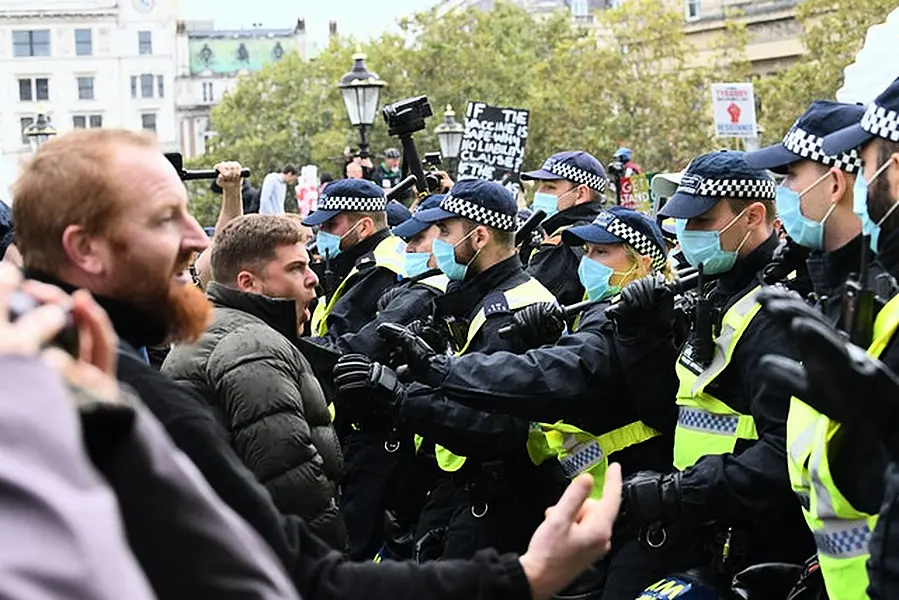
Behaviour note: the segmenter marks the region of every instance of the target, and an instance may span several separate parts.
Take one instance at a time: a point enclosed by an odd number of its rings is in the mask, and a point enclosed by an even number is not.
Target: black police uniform
[[[426,540],[437,531],[446,532],[440,548],[432,558],[467,558],[480,548],[493,547],[501,551],[525,551],[530,536],[542,520],[543,511],[555,501],[564,489],[565,481],[557,462],[551,461],[536,468],[527,453],[529,423],[526,419],[474,410],[446,399],[440,391],[420,384],[413,384],[409,389],[399,411],[399,418],[404,427],[419,434],[425,440],[420,451],[430,453],[435,442],[468,459],[466,464],[456,473],[442,473],[419,519],[417,540]],[[481,309],[488,305],[486,322],[469,344],[468,351],[482,355],[504,350],[515,350],[514,343],[499,336],[498,330],[512,322],[512,312],[498,303],[488,302],[499,297],[497,293],[510,290],[530,280],[516,255],[463,282],[452,282],[444,295],[435,300],[435,319],[451,318],[460,325],[469,323]],[[476,517],[486,503],[487,513]]]
[[[812,539],[791,489],[786,460],[786,423],[791,396],[766,385],[760,376],[759,362],[764,355],[774,353],[793,358],[798,355],[787,334],[762,312],[751,318],[734,348],[731,361],[706,387],[704,391],[736,413],[753,417],[757,439],[750,440],[733,437],[735,444],[731,452],[704,455],[684,470],[664,481],[678,482],[676,495],[661,498],[662,511],[673,510],[678,516],[669,525],[669,540],[661,556],[663,563],[673,570],[711,565],[726,545],[730,550],[727,572],[761,562],[782,561],[802,564],[814,551]],[[680,218],[702,215],[725,197],[774,199],[774,184],[764,172],[750,168],[741,152],[722,152],[700,156],[689,166],[676,195],[662,208],[662,216]],[[717,312],[719,331],[723,314],[762,283],[762,274],[779,244],[773,232],[770,237],[702,290],[702,294]],[[704,409],[690,409],[688,403],[680,408],[679,425],[689,432],[698,431],[707,437],[719,432],[706,432],[704,422],[692,423],[690,416]],[[695,331],[690,334],[681,362],[683,370],[695,371],[688,359],[701,340]],[[640,498],[626,501],[629,518],[642,524]],[[642,491],[638,483],[626,485],[625,498],[633,491]],[[686,456],[694,438],[684,435]]]

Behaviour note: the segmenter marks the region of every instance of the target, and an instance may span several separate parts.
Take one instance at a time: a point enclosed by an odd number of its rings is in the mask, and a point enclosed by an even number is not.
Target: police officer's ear
[[[575,200],[575,205],[578,205],[589,202],[593,200],[593,192],[587,185],[581,184],[577,186],[577,190]]]
[[[747,223],[749,227],[756,227],[767,223],[767,209],[765,204],[761,202],[752,202],[746,209]]]
[[[487,227],[482,225],[477,225],[471,235],[470,240],[475,251],[481,250],[490,243],[492,236]]]
[[[847,175],[843,170],[836,167],[830,167],[828,174],[829,176],[825,183],[828,187],[829,201],[832,204],[838,204],[843,200],[847,189],[851,189],[851,185],[847,180]],[[853,203],[848,198],[846,202]]]
[[[639,263],[637,264],[637,268],[638,278],[650,274],[652,261],[651,257],[644,255],[640,255]]]

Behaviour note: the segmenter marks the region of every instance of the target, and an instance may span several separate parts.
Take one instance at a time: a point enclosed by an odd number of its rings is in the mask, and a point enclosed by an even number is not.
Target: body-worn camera
[[[79,340],[76,326],[70,312],[65,326],[48,345],[58,347],[77,359],[79,352]],[[20,290],[11,291],[8,301],[9,318],[10,322],[14,322],[29,312],[39,307],[40,303],[30,295]]]
[[[382,108],[382,115],[388,127],[388,135],[400,137],[410,135],[425,129],[425,120],[434,114],[426,96],[420,96],[403,100]]]

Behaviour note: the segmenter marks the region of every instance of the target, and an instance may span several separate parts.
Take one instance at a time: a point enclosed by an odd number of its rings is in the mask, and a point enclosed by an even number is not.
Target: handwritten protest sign
[[[519,175],[524,161],[525,147],[528,134],[529,111],[523,109],[496,107],[480,102],[469,102],[466,111],[466,122],[460,154],[460,161],[458,172],[460,178],[479,178],[498,182],[509,188],[513,193],[517,193],[519,182]]]

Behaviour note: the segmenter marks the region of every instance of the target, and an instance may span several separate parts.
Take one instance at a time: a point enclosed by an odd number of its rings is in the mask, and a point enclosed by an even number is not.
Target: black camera
[[[607,169],[608,173],[615,176],[620,178],[624,176],[625,168],[624,164],[619,160],[614,160],[607,165]]]
[[[397,137],[408,136],[425,129],[425,119],[434,115],[426,95],[402,100],[382,108],[382,115],[388,127],[388,135]]]
[[[429,170],[425,175],[425,180],[430,194],[439,193],[442,189],[442,177],[437,173],[441,170],[442,164],[442,157],[440,152],[430,152],[425,154],[423,161],[424,166]]]
[[[79,356],[79,342],[77,330],[71,313],[69,313],[65,326],[49,344],[65,351],[75,358]],[[9,320],[13,323],[29,312],[39,307],[40,303],[30,295],[20,290],[15,290],[10,293],[8,300]]]

